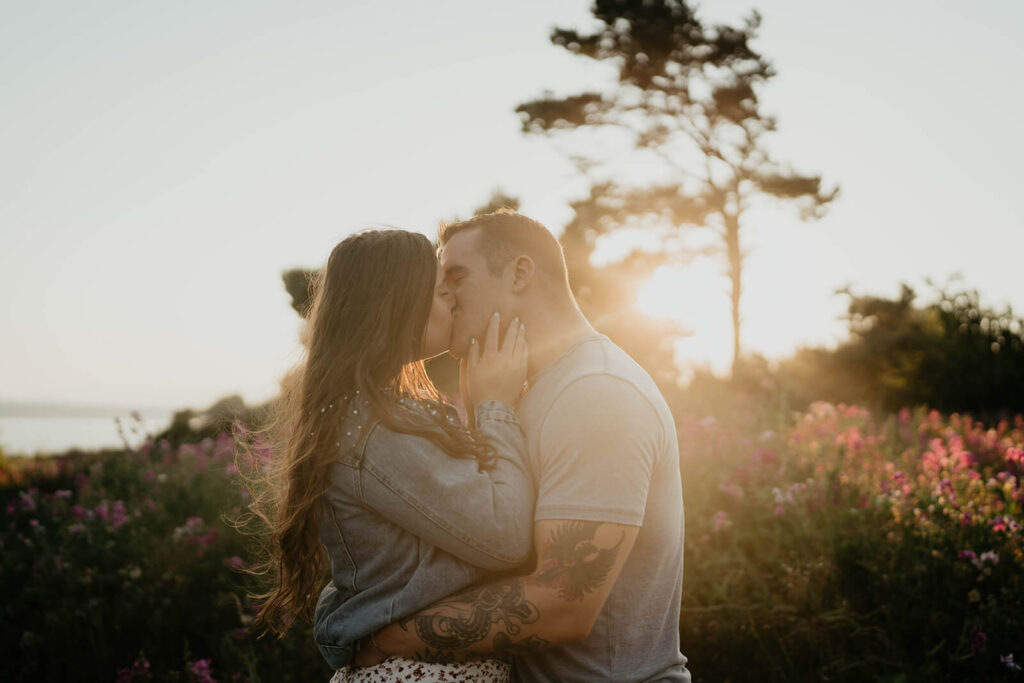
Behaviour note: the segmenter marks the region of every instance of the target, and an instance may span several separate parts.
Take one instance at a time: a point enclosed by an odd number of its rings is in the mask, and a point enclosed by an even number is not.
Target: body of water
[[[169,410],[166,414],[148,412],[138,419],[131,417],[131,411],[117,411],[102,415],[94,414],[75,415],[62,411],[19,411],[0,411],[0,448],[6,455],[32,455],[44,453],[59,453],[75,448],[86,450],[123,446],[124,442],[119,434],[116,419],[120,419],[122,432],[130,445],[137,446],[146,438],[146,433],[154,434],[168,427],[172,414]],[[45,414],[24,414],[34,412]]]

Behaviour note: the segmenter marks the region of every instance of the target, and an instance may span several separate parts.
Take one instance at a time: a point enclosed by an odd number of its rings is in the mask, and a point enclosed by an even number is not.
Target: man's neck
[[[526,323],[527,342],[529,347],[528,376],[532,377],[547,366],[561,355],[580,338],[587,335],[596,334],[596,331],[578,310],[573,307],[569,310],[550,310],[531,315]]]

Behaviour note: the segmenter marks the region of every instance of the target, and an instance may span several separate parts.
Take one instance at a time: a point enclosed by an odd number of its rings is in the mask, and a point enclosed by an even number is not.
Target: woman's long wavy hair
[[[252,596],[262,601],[254,623],[257,628],[283,635],[295,620],[311,621],[319,592],[324,584],[328,566],[318,532],[323,510],[323,497],[331,466],[337,457],[336,441],[347,406],[356,389],[364,396],[376,418],[391,429],[428,437],[454,457],[476,458],[484,468],[490,465],[490,450],[461,426],[449,424],[442,418],[432,425],[403,419],[399,399],[435,400],[439,397],[420,360],[423,337],[432,306],[438,265],[434,247],[423,234],[398,230],[375,230],[356,233],[339,243],[311,284],[312,300],[307,322],[304,358],[281,380],[281,393],[272,406],[270,424],[262,433],[269,435],[270,463],[264,474],[247,478],[252,499],[250,522],[258,521],[268,532],[265,562],[252,572],[269,580],[270,590]],[[243,461],[255,463],[251,439],[242,441]]]

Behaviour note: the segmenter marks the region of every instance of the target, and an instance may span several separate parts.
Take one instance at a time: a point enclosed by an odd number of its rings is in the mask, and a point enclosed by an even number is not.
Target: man
[[[375,634],[377,657],[393,654],[450,662],[476,654],[499,653],[513,656],[515,678],[526,681],[690,681],[678,637],[683,551],[683,515],[676,433],[670,411],[649,375],[606,337],[598,334],[578,309],[570,289],[561,245],[543,225],[514,212],[502,210],[441,228],[441,264],[455,302],[451,353],[464,359],[472,339],[481,341],[491,316],[498,312],[503,322],[517,317],[526,325],[529,347],[528,385],[518,409],[528,445],[529,462],[538,492],[533,527],[536,564],[530,574],[499,579],[461,592]]]

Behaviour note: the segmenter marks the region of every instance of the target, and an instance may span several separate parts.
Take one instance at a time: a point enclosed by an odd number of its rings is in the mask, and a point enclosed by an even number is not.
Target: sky
[[[552,26],[587,27],[589,2],[529,0],[514,3],[452,2],[64,2],[0,4],[0,399],[197,408],[234,392],[255,403],[272,397],[281,374],[299,358],[298,321],[280,280],[282,270],[321,265],[335,243],[358,228],[391,225],[435,235],[438,220],[467,215],[497,187],[522,199],[521,211],[560,231],[585,186],[553,141],[522,136],[514,107],[546,90],[564,94],[609,84],[612,71],[549,45]],[[720,1],[701,5],[703,17],[734,23],[755,7],[764,17],[757,48],[772,61],[779,75],[761,93],[765,108],[780,120],[771,147],[778,157],[841,187],[841,196],[824,219],[807,224],[785,209],[758,211],[745,224],[744,346],[774,358],[801,344],[830,344],[842,337],[844,300],[832,292],[847,284],[858,292],[895,296],[902,280],[925,292],[924,281],[957,273],[991,305],[1024,309],[1019,267],[1024,249],[1024,204],[1020,200],[1024,66],[1024,3],[1009,0],[824,3],[811,0]],[[680,346],[681,361],[723,369],[732,351],[723,263],[699,261],[684,272],[662,273],[641,304],[653,312],[678,315],[695,333]]]

